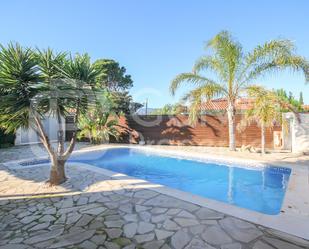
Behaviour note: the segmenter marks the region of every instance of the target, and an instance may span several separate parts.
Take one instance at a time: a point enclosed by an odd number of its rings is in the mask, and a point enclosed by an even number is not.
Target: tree
[[[304,105],[303,94],[304,93],[300,92],[299,101],[299,103],[301,106]]]
[[[174,104],[176,105],[169,104],[167,104],[163,106],[163,108],[158,109],[151,114],[154,115],[177,115],[186,112],[186,107],[180,104]]]
[[[186,94],[185,99],[190,102],[190,118],[192,122],[196,122],[197,117],[200,113],[200,107],[202,102],[210,99],[216,96],[222,96],[227,99],[228,105],[227,110],[229,129],[229,146],[230,150],[236,150],[235,139],[235,114],[236,110],[235,105],[237,99],[241,94],[251,84],[257,79],[268,74],[280,71],[289,68],[296,71],[301,71],[305,74],[307,82],[309,79],[309,64],[303,57],[296,55],[294,44],[288,40],[274,40],[258,46],[250,52],[245,53],[242,46],[233,38],[229,32],[223,31],[207,42],[206,47],[210,54],[204,56],[197,60],[193,68],[193,72],[185,73],[180,74],[173,79],[170,86],[170,90],[173,95],[180,86],[182,82],[187,82],[197,86]],[[214,76],[214,78],[209,77]]]
[[[94,65],[95,69],[101,71],[101,74],[97,77],[96,81],[98,86],[102,88],[106,87],[109,91],[116,92],[123,91],[127,90],[133,86],[133,82],[131,78],[131,75],[126,74],[126,68],[122,66],[121,68],[119,64],[119,63],[113,60],[109,59],[100,59],[96,61],[95,61]]]
[[[238,127],[240,131],[241,130],[246,127],[252,123],[257,123],[261,130],[261,152],[263,156],[265,153],[265,132],[267,128],[273,128],[275,124],[284,123],[284,119],[282,117],[282,110],[287,108],[293,110],[292,106],[285,100],[284,101],[273,91],[269,91],[262,87],[256,86],[252,86],[248,88],[248,96],[254,100],[251,108],[245,112],[245,115]]]
[[[114,108],[114,112],[119,113],[129,114],[134,112],[142,106],[142,104],[134,102],[131,95],[129,95],[128,91],[133,85],[133,81],[130,74],[126,74],[126,68],[119,65],[119,63],[113,60],[109,59],[100,59],[94,62],[94,67],[98,70],[102,72],[98,78],[97,76],[96,83],[97,87],[101,88],[105,88],[112,94],[113,100],[115,104]]]
[[[100,72],[94,68],[88,55],[79,55],[67,57],[65,53],[55,53],[50,49],[36,52],[29,48],[24,48],[19,45],[10,43],[7,47],[1,46],[0,57],[0,87],[4,93],[0,101],[0,110],[2,114],[0,120],[1,126],[5,128],[6,132],[16,131],[19,127],[23,127],[27,128],[32,127],[47,151],[51,160],[51,166],[49,182],[52,185],[57,185],[62,183],[66,180],[65,169],[65,164],[74,149],[77,137],[77,128],[73,132],[73,136],[66,149],[64,143],[64,134],[62,118],[68,115],[73,115],[74,119],[74,128],[77,125],[80,115],[86,112],[88,108],[96,103],[96,99],[97,93],[94,88],[96,78],[99,76]],[[45,130],[42,121],[42,117],[53,115],[58,121],[58,135],[57,148],[54,148]]]
[[[81,138],[88,138],[91,143],[96,144],[109,142],[110,137],[114,137],[118,141],[120,134],[118,127],[118,120],[117,116],[109,113],[103,112],[96,108],[89,111],[84,115],[82,115],[80,119],[79,124],[80,131],[78,137]]]
[[[287,102],[292,106],[299,112],[304,111],[303,109],[303,105],[301,104],[299,100],[298,100],[294,97],[292,92],[289,92],[289,97],[287,94],[285,90],[283,89],[280,89],[276,90],[276,95],[283,101]],[[285,112],[289,111],[289,109],[285,109],[287,110],[282,110]]]
[[[111,98],[114,104],[113,109],[113,111],[117,114],[121,114],[121,113],[125,114],[129,114],[134,113],[140,108],[144,105],[141,104],[133,101],[132,96],[126,91],[122,91],[124,92],[111,92]]]

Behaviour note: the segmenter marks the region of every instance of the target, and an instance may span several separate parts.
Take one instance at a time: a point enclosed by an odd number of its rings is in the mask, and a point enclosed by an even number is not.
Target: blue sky
[[[253,49],[256,45],[275,38],[287,38],[292,40],[296,43],[299,53],[309,59],[309,1],[305,0],[286,1],[274,0],[245,1],[167,0],[113,0],[107,1],[101,0],[69,0],[63,1],[59,0],[39,1],[6,0],[1,2],[0,29],[0,43],[5,44],[11,41],[16,41],[26,46],[51,47],[59,51],[88,52],[94,60],[98,58],[112,58],[124,65],[132,76],[135,84],[130,93],[139,101],[149,98],[149,107],[159,107],[167,103],[174,103],[182,96],[186,87],[173,97],[169,94],[168,89],[170,82],[175,75],[182,72],[190,71],[195,60],[204,53],[203,43],[222,30],[229,30],[243,45],[246,50]],[[285,72],[279,75],[274,75],[264,79],[260,79],[259,83],[271,88],[283,88],[294,93],[297,97],[302,90],[306,101],[309,105],[309,85],[304,85],[304,76]]]

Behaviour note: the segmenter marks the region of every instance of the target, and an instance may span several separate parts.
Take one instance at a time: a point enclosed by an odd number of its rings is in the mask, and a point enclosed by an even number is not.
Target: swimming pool
[[[86,163],[98,167],[121,173],[138,178],[177,189],[208,198],[245,208],[267,214],[274,215],[280,212],[291,171],[290,169],[281,167],[249,167],[233,164],[229,165],[214,161],[200,162],[202,161],[189,160],[166,156],[147,152],[138,149],[124,148],[115,148],[106,150],[86,152],[75,154],[69,161]]]

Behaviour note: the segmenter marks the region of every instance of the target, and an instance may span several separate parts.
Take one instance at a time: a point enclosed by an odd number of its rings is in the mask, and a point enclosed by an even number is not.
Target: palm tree
[[[84,138],[84,137],[89,139],[91,143],[96,144],[101,143],[105,143],[109,141],[110,137],[114,137],[117,141],[120,135],[119,129],[117,128],[118,124],[118,118],[116,118],[116,115],[112,115],[109,113],[103,113],[97,110],[90,111],[86,114],[81,116],[78,126],[81,131],[79,133],[77,138]]]
[[[76,127],[80,113],[85,113],[90,103],[95,103],[95,97],[92,90],[96,78],[100,72],[94,69],[88,55],[78,55],[74,57],[66,58],[66,54],[62,53],[55,54],[51,49],[36,52],[29,48],[24,48],[19,45],[10,43],[7,47],[1,46],[0,57],[0,87],[2,94],[0,102],[0,111],[2,114],[0,120],[1,126],[6,128],[6,132],[14,132],[21,127],[27,128],[32,127],[47,151],[51,160],[50,184],[55,185],[63,183],[66,179],[64,165],[71,154],[75,146],[77,135],[77,129],[74,130],[72,138],[67,147],[64,146],[64,136],[62,118],[69,114],[74,116],[74,123]],[[52,115],[56,117],[58,121],[58,134],[57,149],[54,149],[45,130],[42,122],[42,118],[47,115]]]
[[[250,86],[247,91],[248,91],[248,96],[253,100],[252,107],[246,111],[244,116],[242,120],[239,124],[238,129],[241,130],[249,125],[256,122],[261,129],[261,152],[263,156],[265,153],[265,132],[267,128],[273,128],[277,124],[282,123],[285,128],[286,124],[285,119],[282,118],[283,109],[288,109],[293,111],[292,105],[287,102],[282,100],[274,91],[269,91],[262,87],[258,86]]]
[[[207,42],[206,48],[211,53],[202,57],[196,61],[192,72],[180,74],[173,79],[170,86],[170,90],[173,95],[183,82],[189,82],[197,87],[187,93],[184,99],[190,101],[190,121],[195,122],[200,112],[201,102],[206,101],[216,96],[223,96],[228,102],[227,110],[229,129],[229,146],[230,150],[235,150],[235,111],[236,113],[235,103],[243,91],[257,79],[268,74],[280,71],[289,68],[296,71],[302,71],[306,77],[306,81],[309,81],[309,64],[303,57],[296,55],[294,44],[288,40],[273,40],[257,47],[250,52],[245,53],[242,46],[233,38],[229,32],[223,31]],[[214,75],[214,78],[209,77]]]

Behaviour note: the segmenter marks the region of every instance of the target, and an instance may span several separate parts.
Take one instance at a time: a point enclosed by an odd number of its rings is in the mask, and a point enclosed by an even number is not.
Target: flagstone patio
[[[11,169],[1,166],[0,171],[0,196],[3,197],[0,202],[0,249],[47,248],[99,248],[116,249],[120,248],[131,249],[135,248],[156,249],[180,248],[193,249],[245,249],[249,248],[258,249],[292,249],[309,248],[309,242],[299,238],[266,228],[187,202],[159,193],[143,185],[143,181],[128,182],[116,180],[93,171],[75,167],[68,167],[69,180],[63,185],[59,187],[50,188],[45,185],[44,181],[48,175],[48,167],[42,166],[20,169]]]

